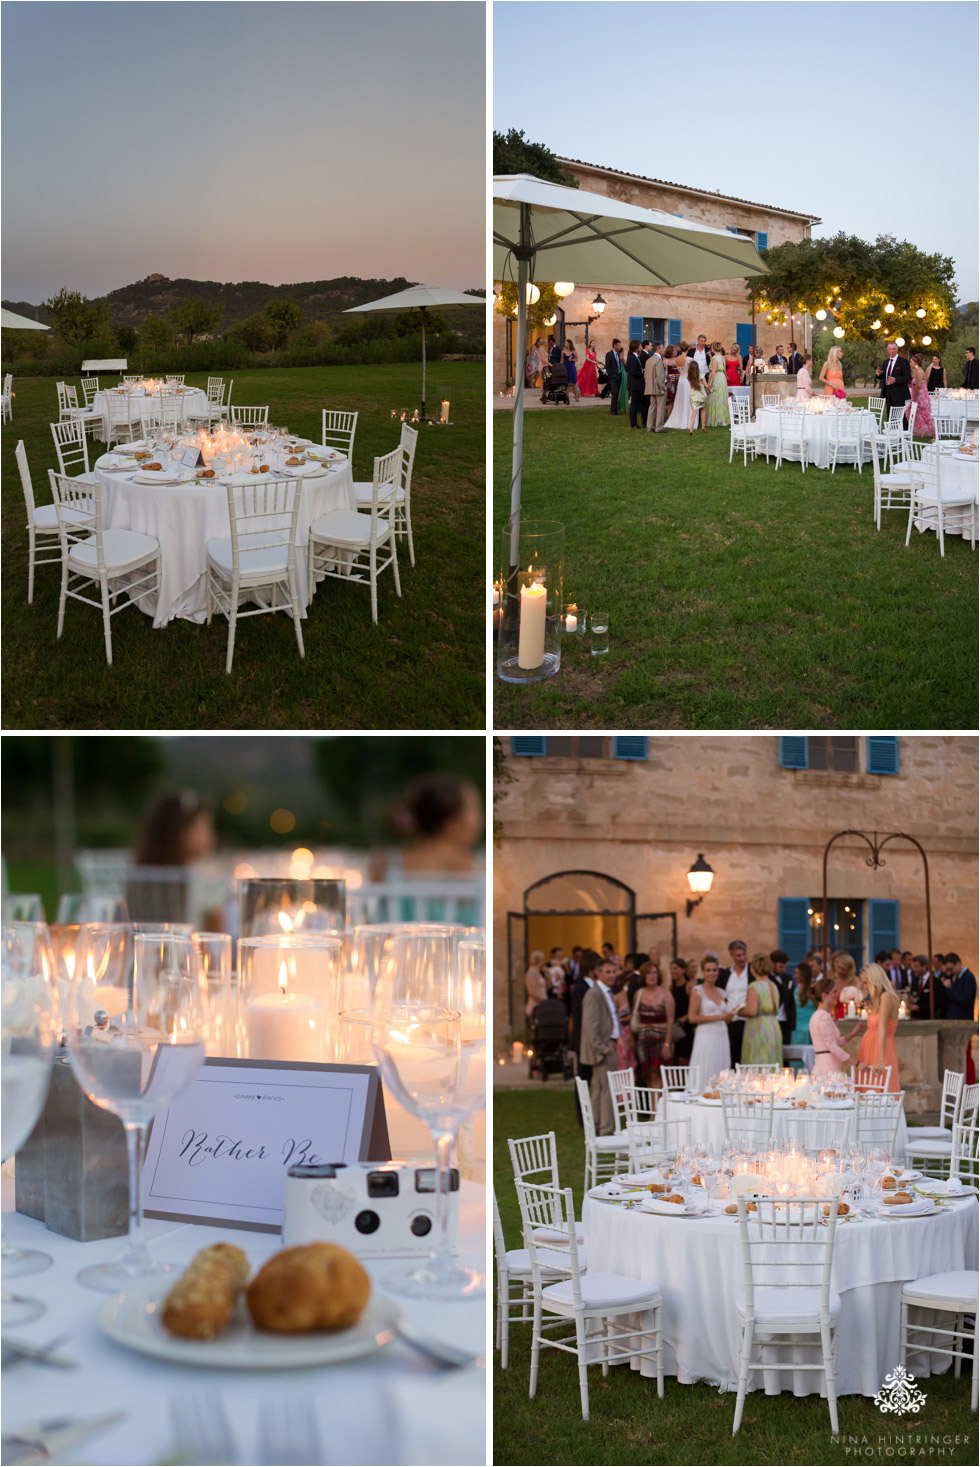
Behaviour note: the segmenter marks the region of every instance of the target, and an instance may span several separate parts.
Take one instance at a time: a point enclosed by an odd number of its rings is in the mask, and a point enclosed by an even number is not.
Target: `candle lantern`
[[[450,400],[441,400],[440,421],[443,424],[449,424]]]
[[[560,669],[561,651],[560,635],[564,600],[563,591],[565,526],[555,521],[526,521],[503,532],[502,601],[497,647],[497,672],[502,681],[517,683],[530,683],[552,677]]]
[[[242,938],[238,945],[238,1001],[244,1058],[300,1062],[333,1063],[337,1061],[342,938],[338,935],[322,934],[299,937],[282,935]]]
[[[239,937],[246,937],[343,933],[346,921],[346,888],[343,880],[322,878],[278,878],[246,877],[239,880]]]
[[[581,635],[585,632],[586,620],[585,612],[574,601],[566,604],[561,620],[561,630],[563,635]]]

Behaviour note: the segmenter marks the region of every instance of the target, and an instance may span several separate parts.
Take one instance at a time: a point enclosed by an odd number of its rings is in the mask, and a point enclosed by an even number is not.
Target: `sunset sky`
[[[346,275],[412,279],[459,288],[480,286],[485,276],[485,9],[483,3],[294,3],[288,0],[246,2],[43,3],[15,0],[2,6],[3,297],[37,303],[65,285],[95,296],[157,272],[173,278],[290,283]]]

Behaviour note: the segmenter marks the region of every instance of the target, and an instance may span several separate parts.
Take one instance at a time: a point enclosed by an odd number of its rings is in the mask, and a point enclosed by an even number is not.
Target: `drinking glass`
[[[91,926],[84,928],[70,990],[66,1032],[70,1062],[79,1085],[94,1104],[118,1116],[125,1129],[129,1164],[130,1218],[128,1243],[122,1255],[113,1261],[84,1268],[78,1276],[84,1286],[116,1294],[144,1281],[172,1273],[175,1266],[151,1258],[143,1237],[142,1166],[148,1125],[193,1081],[203,1061],[207,994],[199,949],[192,937],[169,934],[137,933],[125,926]]]
[[[15,1154],[37,1124],[47,1092],[53,1056],[60,1037],[60,1021],[54,959],[47,930],[43,923],[3,923],[2,934],[2,1045],[0,1125],[0,1151],[3,1163]],[[27,1276],[45,1270],[52,1262],[50,1255],[35,1249],[21,1249],[3,1242],[2,1253],[4,1279]],[[44,1313],[44,1306],[33,1300],[5,1294],[2,1301],[4,1327],[27,1324]]]
[[[591,651],[594,656],[607,654],[609,650],[609,628],[608,615],[604,611],[594,610],[591,616]]]
[[[2,918],[5,923],[22,924],[44,923],[46,919],[42,900],[38,894],[23,893],[25,894],[7,894],[2,899]]]
[[[201,967],[207,998],[205,1021],[205,1039],[207,1054],[215,1056],[234,1057],[238,1056],[237,1007],[234,1001],[235,991],[232,985],[232,939],[228,933],[194,933],[194,940],[200,956]]]

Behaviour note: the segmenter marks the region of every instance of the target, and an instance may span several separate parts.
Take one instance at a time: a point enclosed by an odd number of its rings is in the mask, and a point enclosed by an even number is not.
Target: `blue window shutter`
[[[807,898],[786,898],[779,898],[779,947],[789,955],[791,969],[796,964],[803,961],[804,956],[810,945],[809,909],[810,903]]]
[[[543,756],[546,752],[546,738],[542,736],[526,736],[522,737],[511,737],[511,754],[517,756]]]
[[[768,232],[756,232],[757,249],[760,250],[764,249],[768,247]]]
[[[681,327],[682,323],[680,319],[672,319],[668,318],[668,344],[679,345],[681,341],[682,337]]]
[[[737,227],[733,226],[725,226],[727,232],[737,235]]]
[[[897,775],[899,771],[899,754],[897,737],[886,737],[876,736],[867,738],[867,772],[885,775]]]
[[[869,899],[869,954],[872,961],[877,952],[899,947],[899,904],[897,900],[883,899]]]
[[[749,349],[753,344],[752,335],[752,323],[736,323],[736,336],[741,356],[747,356]]]
[[[792,769],[808,769],[808,755],[807,740],[805,736],[781,736],[779,740],[779,762],[781,767]]]
[[[630,340],[635,340],[642,341],[643,337],[643,317],[631,317],[629,320],[629,336]]]
[[[648,756],[648,738],[644,736],[615,736],[613,742],[614,758],[628,760],[646,760]]]

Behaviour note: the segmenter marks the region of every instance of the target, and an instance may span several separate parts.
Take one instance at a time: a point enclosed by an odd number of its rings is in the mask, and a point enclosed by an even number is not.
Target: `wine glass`
[[[79,1084],[92,1103],[118,1116],[125,1129],[129,1164],[130,1218],[128,1245],[117,1260],[84,1268],[77,1277],[85,1286],[118,1294],[141,1282],[174,1272],[174,1266],[151,1258],[143,1237],[142,1166],[148,1125],[193,1081],[203,1061],[207,994],[199,949],[192,937],[163,933],[136,932],[127,926],[93,925],[83,928],[69,998],[66,1032],[70,1062]]]
[[[38,1121],[48,1089],[52,1059],[60,1037],[60,1019],[54,959],[46,927],[41,923],[3,923],[2,934],[2,1055],[2,1105],[0,1109],[0,1151],[4,1163],[22,1146]],[[2,1244],[3,1277],[18,1278],[42,1271],[52,1264],[51,1256],[39,1250],[18,1248]],[[33,1300],[4,1294],[2,1304],[4,1326],[27,1324],[44,1312],[44,1306]]]

